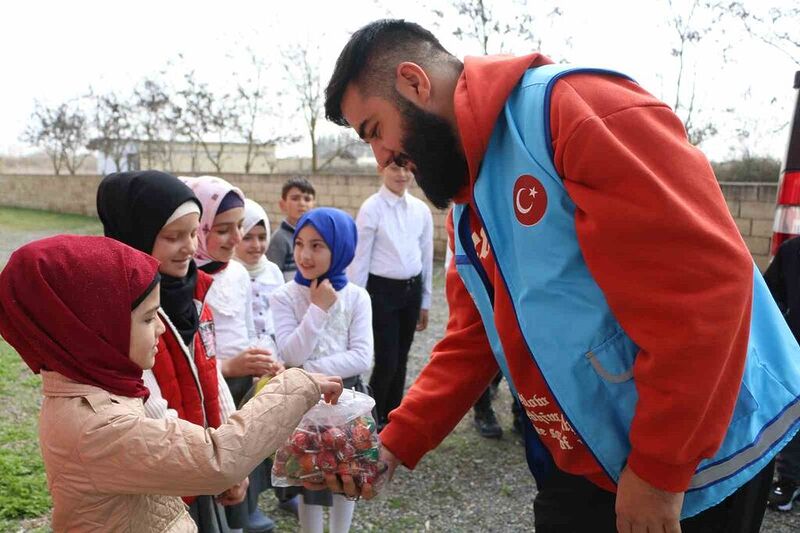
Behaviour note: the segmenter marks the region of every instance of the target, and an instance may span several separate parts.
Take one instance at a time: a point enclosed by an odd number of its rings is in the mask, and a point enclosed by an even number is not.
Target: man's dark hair
[[[300,176],[296,176],[287,180],[283,185],[281,195],[282,199],[285,201],[289,192],[293,187],[299,189],[302,193],[311,195],[315,197],[316,195],[314,187],[307,178]]]
[[[434,35],[429,31],[417,24],[400,19],[385,19],[373,22],[356,31],[343,49],[337,60],[334,71],[325,91],[325,111],[327,119],[341,126],[348,125],[342,114],[341,105],[344,93],[350,83],[356,82],[364,95],[394,96],[395,72],[398,64],[405,61],[414,62],[427,71],[438,66],[447,66],[459,72],[463,67],[462,63],[445,49]]]

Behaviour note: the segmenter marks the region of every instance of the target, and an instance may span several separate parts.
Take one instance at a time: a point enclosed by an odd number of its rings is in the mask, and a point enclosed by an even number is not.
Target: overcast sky
[[[421,23],[436,33],[450,51],[459,56],[481,52],[476,43],[460,41],[452,35],[452,16],[441,21],[425,6],[399,7],[410,2],[374,0],[210,1],[147,0],[121,1],[30,1],[4,2],[0,12],[0,57],[2,61],[0,96],[0,153],[18,153],[25,148],[19,139],[37,99],[51,105],[86,93],[89,85],[98,91],[127,92],[145,76],[154,76],[183,53],[182,68],[195,68],[199,76],[221,90],[231,89],[231,73],[248,69],[245,48],[249,46],[266,59],[280,65],[280,47],[300,43],[319,44],[321,78],[325,84],[338,54],[351,32],[371,20],[387,16],[401,17]],[[733,43],[727,63],[722,61],[722,47],[708,39],[690,53],[690,79],[695,79],[701,116],[717,124],[719,135],[701,146],[712,159],[722,159],[744,146],[755,153],[783,158],[787,137],[787,129],[775,130],[790,119],[797,94],[792,88],[793,73],[800,68],[779,51],[746,37],[731,22],[726,39]],[[677,62],[668,53],[676,41],[668,25],[669,10],[665,0],[566,0],[558,4],[565,14],[542,26],[542,51],[558,61],[566,58],[572,63],[608,67],[627,73],[655,95],[673,103]],[[512,14],[520,0],[495,1],[501,14]],[[539,14],[556,4],[529,0],[530,11]],[[534,45],[527,43],[509,43],[508,50],[527,54]],[[749,1],[754,6],[790,4],[790,0]],[[751,132],[749,140],[741,141],[734,132],[740,126]],[[280,70],[276,69],[271,83],[284,85]],[[301,144],[282,153],[303,153],[307,148]],[[427,5],[448,4],[441,0],[429,1]],[[678,8],[689,1],[674,0]]]

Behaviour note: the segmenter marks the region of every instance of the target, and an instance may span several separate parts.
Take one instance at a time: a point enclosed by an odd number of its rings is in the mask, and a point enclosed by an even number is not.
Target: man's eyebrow
[[[369,119],[364,119],[360,124],[358,128],[358,134],[361,139],[366,142],[366,133],[365,131],[367,123]]]

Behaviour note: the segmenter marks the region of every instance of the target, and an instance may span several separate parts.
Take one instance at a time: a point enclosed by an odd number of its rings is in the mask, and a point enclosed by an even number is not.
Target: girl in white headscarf
[[[235,259],[244,265],[251,278],[253,318],[257,337],[261,340],[267,338],[274,341],[274,327],[272,318],[269,308],[269,296],[276,289],[285,283],[283,274],[278,266],[267,259],[265,253],[270,241],[270,227],[268,215],[258,203],[248,198],[245,202],[244,222],[242,226],[243,240],[236,246]]]

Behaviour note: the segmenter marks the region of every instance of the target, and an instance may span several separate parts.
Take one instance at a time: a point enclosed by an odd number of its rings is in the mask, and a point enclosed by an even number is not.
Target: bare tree
[[[364,155],[372,155],[371,148],[355,135],[352,129],[347,129],[335,135],[320,136],[317,140],[317,150],[318,156],[322,159],[322,163],[318,167],[319,172],[332,165],[336,159],[341,159],[349,161],[354,164],[358,158]]]
[[[320,82],[318,63],[318,50],[309,50],[309,46],[296,45],[282,51],[283,65],[286,75],[286,79],[292,89],[290,93],[296,95],[297,101],[297,110],[301,112],[306,123],[307,130],[310,138],[312,151],[311,158],[312,173],[319,171],[317,148],[317,128],[324,103],[323,92]]]
[[[190,140],[196,147],[200,147],[217,172],[221,171],[226,139],[232,132],[236,131],[236,125],[239,118],[229,94],[216,95],[207,84],[196,79],[193,71],[184,75],[184,87],[176,93],[180,96],[181,103],[173,105],[174,119],[180,122],[180,133]],[[193,158],[192,170],[195,171],[196,149]]]
[[[534,8],[528,5],[527,0],[515,0],[511,3],[500,4],[491,0],[448,0],[429,4],[430,9],[439,18],[438,23],[456,24],[452,34],[464,41],[469,40],[479,43],[483,54],[507,52],[515,43],[525,43],[525,47],[540,50],[543,43],[542,31],[544,26],[563,14],[563,10],[554,3],[540,9],[541,15],[535,14]],[[538,2],[537,7],[542,6],[545,2]],[[564,42],[569,45],[569,37]]]
[[[47,154],[51,161],[55,175],[59,175],[64,167],[70,174],[74,174],[89,154],[85,150],[88,133],[88,120],[85,114],[75,102],[64,103],[54,107],[48,107],[37,101],[28,126],[22,136],[22,140],[42,148]]]
[[[745,6],[745,2],[740,1],[710,0],[705,4],[716,13],[719,21],[726,20],[740,24],[746,31],[750,35],[779,51],[800,67],[800,9],[797,5],[782,7],[770,6],[765,3],[758,3],[752,2]]]
[[[677,60],[677,69],[673,109],[683,122],[690,142],[695,145],[701,144],[706,139],[717,134],[717,129],[714,123],[709,121],[698,121],[697,110],[696,71],[689,56],[712,30],[712,25],[710,21],[702,21],[698,12],[704,8],[701,0],[692,0],[687,10],[682,10],[675,6],[672,0],[666,0],[670,13],[669,25],[677,39],[677,45],[671,49],[671,55]]]
[[[166,156],[168,149],[165,148],[163,141],[165,135],[172,139],[176,138],[176,121],[170,119],[171,106],[172,102],[165,84],[156,79],[146,78],[134,89],[132,107],[133,106],[135,135],[143,142],[140,153],[144,160],[146,168],[153,168],[155,164],[159,163],[171,170],[171,158]]]
[[[281,143],[296,143],[302,138],[298,135],[282,134],[277,133],[274,124],[280,120],[273,104],[281,99],[282,95],[280,91],[270,92],[262,80],[268,70],[268,65],[249,46],[247,50],[252,68],[246,77],[236,75],[237,83],[235,99],[235,104],[238,110],[239,119],[236,123],[236,131],[238,135],[246,144],[247,148],[244,169],[245,174],[250,174],[254,162],[261,156],[266,157],[266,148]],[[272,119],[273,125],[266,136],[259,133],[263,128],[263,121],[264,117]]]
[[[97,150],[113,161],[116,171],[122,171],[122,164],[130,150],[134,132],[133,119],[132,115],[133,111],[130,103],[122,99],[114,93],[96,94],[90,89],[89,97],[94,103],[94,112],[92,122],[94,135],[86,147],[92,150]]]

